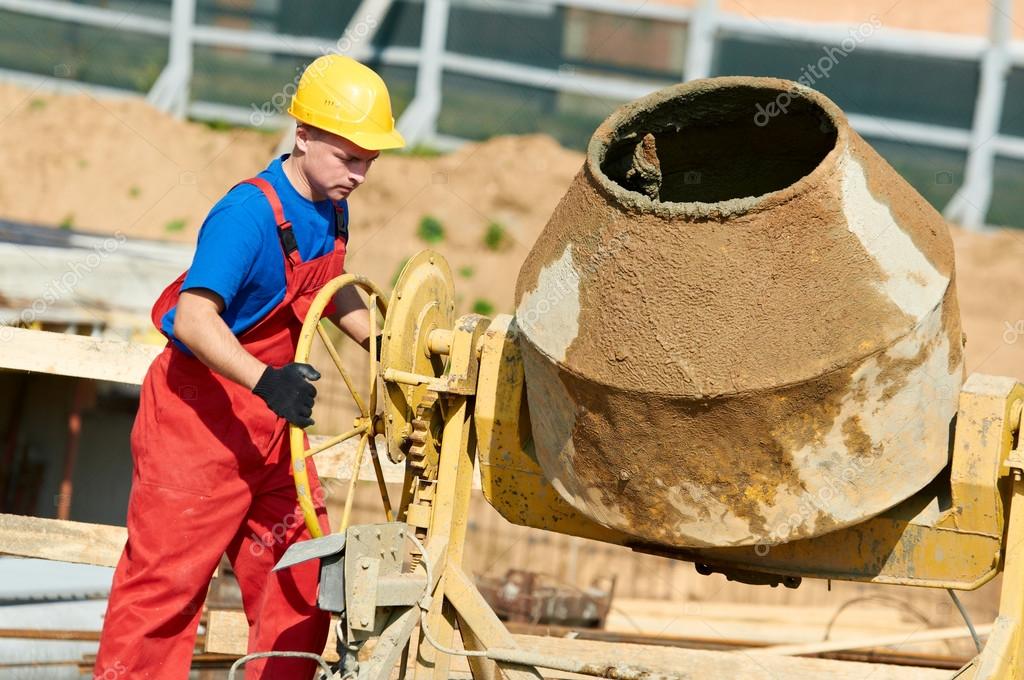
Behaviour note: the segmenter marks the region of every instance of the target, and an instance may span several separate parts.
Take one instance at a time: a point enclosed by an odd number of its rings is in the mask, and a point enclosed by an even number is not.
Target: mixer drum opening
[[[962,345],[951,240],[944,220],[849,126],[842,112],[823,95],[791,82],[771,79],[725,78],[690,82],[660,91],[618,109],[596,130],[586,160],[528,256],[517,279],[516,312],[536,454],[545,476],[563,498],[592,520],[635,536],[638,543],[685,547],[770,544],[815,536],[865,520],[908,498],[934,478],[949,460],[949,433],[963,375]]]
[[[663,202],[716,202],[765,194],[785,188],[811,172],[835,146],[837,131],[828,114],[813,101],[786,89],[762,87],[735,87],[698,92],[689,97],[671,99],[643,111],[615,131],[599,168],[613,181],[628,190],[636,191]]]

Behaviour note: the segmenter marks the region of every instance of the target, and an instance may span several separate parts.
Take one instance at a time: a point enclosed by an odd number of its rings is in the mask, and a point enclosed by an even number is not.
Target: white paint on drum
[[[566,246],[561,257],[541,270],[535,288],[524,295],[516,311],[517,323],[528,339],[545,354],[561,363],[565,361],[567,349],[576,338],[579,332],[580,296],[579,291],[580,277],[574,266],[571,244]]]
[[[881,292],[904,312],[916,320],[921,320],[941,302],[949,282],[948,278],[939,273],[896,222],[889,207],[874,196],[869,189],[864,168],[856,158],[848,154],[843,159],[842,201],[848,229],[859,239],[866,252],[875,260],[886,275],[885,279],[876,283]]]

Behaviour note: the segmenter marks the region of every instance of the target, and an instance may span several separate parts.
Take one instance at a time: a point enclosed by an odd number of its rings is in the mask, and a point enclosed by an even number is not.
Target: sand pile
[[[183,124],[151,108],[143,100],[102,100],[84,93],[72,96],[43,94],[10,84],[0,84],[0,149],[4,162],[0,168],[0,213],[7,219],[58,225],[90,231],[112,232],[118,229],[129,236],[194,241],[196,228],[214,201],[235,182],[263,165],[276,140],[271,136],[252,131],[216,132],[201,124]]]
[[[206,211],[232,184],[264,168],[276,144],[276,136],[245,130],[215,130],[203,124],[177,122],[137,100],[98,100],[88,95],[49,95],[10,85],[0,85],[0,217],[105,233],[121,231],[129,236],[193,242]],[[511,311],[515,279],[526,254],[582,162],[582,154],[564,149],[546,135],[501,138],[467,146],[452,154],[433,158],[388,154],[374,167],[368,183],[353,196],[350,270],[369,275],[387,289],[402,260],[428,244],[416,237],[423,217],[434,216],[442,227],[443,239],[431,245],[448,257],[456,274],[461,311],[468,311],[478,299],[493,305],[496,311]],[[1024,299],[1014,293],[1024,280],[1019,263],[1024,261],[1024,232],[1009,231],[975,234],[953,230],[957,251],[958,287],[967,339],[967,370],[1024,376]],[[493,250],[483,244],[489,223],[499,224],[506,235],[505,244]]]

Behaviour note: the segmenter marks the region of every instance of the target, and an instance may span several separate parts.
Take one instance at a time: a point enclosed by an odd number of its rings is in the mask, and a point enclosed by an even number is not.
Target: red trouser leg
[[[115,574],[95,667],[95,677],[104,680],[138,679],[183,680],[188,677],[199,618],[212,574],[249,508],[250,497],[245,483],[225,484],[215,496],[200,495],[193,492],[157,486],[143,481],[135,475],[128,510],[128,540]]]
[[[270,571],[292,543],[310,538],[297,502],[293,483],[284,466],[281,474],[274,474],[270,486],[285,484],[256,494],[244,524],[228,550],[242,593],[245,610],[250,625],[249,652],[282,651],[323,652],[329,630],[330,616],[316,606],[319,561],[314,560],[277,572]],[[318,667],[314,661],[278,658],[254,660],[246,665],[246,680],[286,678],[306,679],[312,677]],[[326,526],[326,516],[322,504],[317,503],[321,524]],[[315,499],[320,489],[314,482],[312,489]]]

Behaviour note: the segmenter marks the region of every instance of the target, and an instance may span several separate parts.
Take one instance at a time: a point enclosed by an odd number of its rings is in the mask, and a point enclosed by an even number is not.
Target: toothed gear
[[[410,445],[408,453],[409,464],[419,470],[419,475],[431,479],[435,478],[438,461],[437,448],[438,441],[432,428],[438,397],[438,393],[427,390],[416,409],[415,416],[410,422],[411,430],[409,437]]]

